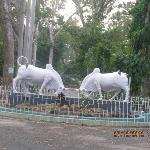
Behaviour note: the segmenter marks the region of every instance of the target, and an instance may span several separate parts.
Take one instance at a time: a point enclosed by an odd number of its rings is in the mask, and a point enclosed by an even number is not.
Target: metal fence
[[[124,95],[122,94],[117,97],[114,101],[107,100],[112,96],[108,93],[103,94],[103,100],[97,100],[96,97],[98,95],[93,95],[93,98],[85,98],[75,89],[67,89],[64,96],[57,97],[53,96],[52,92],[47,92],[43,95],[38,95],[36,92],[31,94],[17,93],[13,93],[11,87],[7,88],[3,86],[0,86],[0,115],[10,116],[11,115],[12,117],[18,115],[17,117],[32,117],[32,119],[35,117],[39,117],[39,120],[46,120],[62,122],[66,122],[79,123],[93,125],[97,125],[105,123],[105,124],[118,125],[118,124],[125,125],[139,125],[137,126],[143,125],[150,126],[150,98],[138,97],[130,97],[130,102],[123,102]]]

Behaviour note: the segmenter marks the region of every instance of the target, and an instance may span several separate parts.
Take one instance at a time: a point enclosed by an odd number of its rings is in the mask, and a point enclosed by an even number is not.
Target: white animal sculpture
[[[55,94],[57,96],[64,90],[64,86],[60,76],[51,66],[51,69],[48,68],[46,69],[39,68],[32,65],[21,65],[19,62],[19,58],[18,61],[18,65],[20,66],[18,70],[17,76],[16,77],[13,81],[13,91],[16,92],[16,87],[19,82],[25,82],[30,85],[40,85],[41,87],[39,91],[39,94],[42,94],[43,89],[55,90],[56,91]],[[23,57],[22,55],[21,57]]]
[[[100,69],[99,68],[95,68],[92,73],[91,73],[85,77],[81,84],[80,89],[81,91],[84,90],[84,87],[86,83],[91,76],[96,73],[100,73]]]
[[[58,75],[58,71],[57,73],[53,68],[51,64],[46,64],[46,69],[48,69],[52,71],[54,71],[52,72],[56,75],[55,76],[60,83],[64,83],[63,82],[59,74]]]
[[[82,83],[80,87],[80,91],[87,92],[99,92],[100,97],[99,100],[103,99],[102,98],[102,91],[113,92],[111,91],[116,91],[115,95],[109,100],[113,100],[121,91],[122,90],[124,90],[126,94],[125,100],[124,101],[128,102],[129,98],[129,88],[127,74],[122,72],[117,71],[119,72],[108,73],[102,74],[96,67],[92,73],[85,77],[85,78]],[[98,71],[95,71],[96,70]]]

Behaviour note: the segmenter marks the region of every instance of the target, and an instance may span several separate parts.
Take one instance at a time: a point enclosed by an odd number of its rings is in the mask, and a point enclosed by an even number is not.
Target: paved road
[[[74,125],[53,123],[39,122],[24,120],[20,120],[8,118],[4,118],[0,117],[0,150],[149,150],[150,148],[150,137],[148,138],[146,133],[144,138],[114,138],[113,135],[114,127],[113,129],[109,127],[90,127]],[[144,134],[145,132],[150,131],[150,127],[148,131],[148,129],[141,129],[139,130],[144,130]],[[119,129],[121,128],[116,128]]]

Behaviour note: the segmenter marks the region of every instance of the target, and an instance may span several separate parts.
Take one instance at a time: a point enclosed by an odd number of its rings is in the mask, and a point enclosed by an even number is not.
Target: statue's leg
[[[128,102],[129,100],[129,87],[127,86],[122,89],[124,90],[126,94],[124,102]]]
[[[117,91],[116,91],[114,95],[111,99],[108,100],[112,101],[121,91],[121,89]]]
[[[27,81],[23,81],[22,83],[21,81],[21,87],[24,93],[28,94],[32,94],[29,92],[29,84],[28,86]]]
[[[93,94],[93,91],[92,90],[88,96],[88,97],[92,96],[90,95]]]
[[[21,79],[18,77],[17,77],[13,79],[13,92],[16,93],[17,93],[16,86]]]
[[[46,78],[45,78],[39,91],[39,94],[42,94],[43,89],[45,88],[48,83],[48,81],[49,83],[51,79],[49,78],[50,79]]]
[[[103,98],[101,90],[101,88],[98,89],[98,90],[100,97],[98,100],[102,100]]]
[[[96,79],[94,83],[96,87],[98,92],[99,92],[100,98],[97,100],[102,100],[103,96],[102,95],[100,83],[99,83]]]
[[[88,98],[89,97],[88,90],[87,92],[84,88],[81,92],[82,95],[86,97],[84,98]]]

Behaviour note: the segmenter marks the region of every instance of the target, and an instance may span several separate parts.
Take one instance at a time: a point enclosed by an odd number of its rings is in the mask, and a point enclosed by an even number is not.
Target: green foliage
[[[37,47],[37,66],[45,68],[47,63],[48,63],[48,56],[50,48],[50,44],[48,32],[48,29],[43,27],[40,27],[40,31],[38,36]]]
[[[65,0],[54,0],[46,1],[48,0],[43,0],[37,5],[39,5],[36,10],[36,21],[37,19],[40,23],[38,39],[37,46],[38,46],[37,51],[37,66],[45,68],[45,66],[48,62],[48,61],[50,50],[51,45],[49,32],[48,27],[49,26],[53,26],[54,34],[59,30],[64,23],[63,19],[65,18],[61,15],[60,16],[59,10],[64,8],[64,4]],[[62,65],[61,66],[59,64],[63,64],[62,63],[62,56],[65,50],[65,45],[64,41],[63,36],[56,37],[55,41],[54,54],[54,67],[56,67],[60,66],[60,67],[58,68],[62,70]]]
[[[148,0],[138,0],[135,6],[132,10],[131,12],[133,16],[133,19],[130,32],[130,36],[132,44],[133,50],[131,56],[130,64],[130,68],[133,69],[129,72],[131,72],[133,78],[132,83],[133,84],[135,88],[133,89],[136,91],[140,91],[141,84],[144,77],[150,74],[150,52],[149,45],[150,47],[150,22],[149,24],[145,24],[147,6],[148,4]]]
[[[112,69],[108,68],[110,67],[110,61],[112,46],[109,42],[108,40],[103,38],[101,41],[100,41],[95,45],[91,48],[88,49],[88,53],[86,55],[85,61],[87,65],[87,67],[91,69],[95,67],[97,67],[102,68],[100,69],[104,72],[108,72]]]
[[[109,1],[111,0],[78,0],[80,5],[83,10],[83,13],[85,24],[83,27],[76,24],[76,20],[72,19],[64,25],[64,16],[60,15],[59,10],[64,8],[65,0],[49,0],[51,1],[44,0],[38,1],[36,11],[36,22],[40,22],[39,28],[39,32],[37,44],[37,66],[44,68],[48,61],[49,53],[51,45],[48,28],[49,25],[52,25],[54,30],[55,35],[55,45],[54,50],[53,65],[55,69],[59,72],[62,77],[65,84],[72,87],[78,87],[81,80],[96,67],[100,68],[101,72],[111,72],[115,71],[120,70],[127,73],[131,76],[132,80],[132,90],[139,93],[140,91],[142,80],[144,76],[150,74],[150,31],[150,25],[145,23],[147,7],[149,0],[137,0],[135,7],[132,2],[120,4],[118,6],[119,10],[115,13],[109,18],[106,19],[110,21],[106,28],[104,20],[109,12],[113,9],[115,0]],[[0,29],[0,76],[2,75],[3,55],[3,38]],[[16,16],[17,12],[15,9],[11,12],[13,16]],[[57,2],[55,4],[52,2]]]
[[[67,30],[70,34],[74,40],[74,44],[73,46],[71,42],[71,46],[75,49],[76,57],[75,61],[73,63],[72,67],[68,68],[67,72],[69,72],[69,68],[73,74],[77,74],[80,79],[93,70],[93,68],[98,67],[101,69],[101,72],[110,72],[115,71],[120,69],[122,71],[129,73],[129,64],[131,49],[129,42],[128,34],[129,32],[129,26],[131,23],[131,17],[129,14],[129,10],[130,10],[127,6],[133,7],[131,3],[127,3],[129,4],[123,5],[123,12],[118,11],[117,13],[113,15],[111,19],[112,23],[109,25],[107,30],[104,30],[102,26],[98,23],[95,22],[87,23],[85,27],[75,28],[77,27],[72,26],[68,29]],[[118,14],[117,20],[116,18],[116,14]]]

